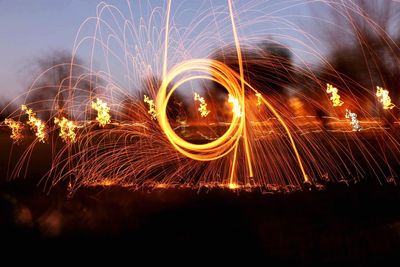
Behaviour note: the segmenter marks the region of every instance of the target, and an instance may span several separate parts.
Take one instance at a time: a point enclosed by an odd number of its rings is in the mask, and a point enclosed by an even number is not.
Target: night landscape
[[[157,262],[212,263],[215,258],[225,263],[244,260],[250,265],[262,262],[274,265],[361,266],[398,264],[400,253],[400,178],[400,39],[399,26],[400,4],[397,0],[363,0],[213,1],[100,1],[0,0],[0,50],[2,60],[0,67],[0,236],[4,260],[17,251],[22,255],[50,255],[71,260],[82,257],[97,261]]]

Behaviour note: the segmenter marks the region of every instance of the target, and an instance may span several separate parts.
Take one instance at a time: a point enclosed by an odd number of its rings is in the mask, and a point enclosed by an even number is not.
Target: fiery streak
[[[64,117],[60,118],[62,119],[55,118],[54,121],[54,123],[60,127],[60,131],[59,136],[66,142],[74,143],[76,140],[76,135],[75,131],[78,126],[72,121],[69,120]]]
[[[239,118],[242,116],[241,105],[240,107],[239,101],[238,99],[229,94],[228,102],[232,104],[233,105],[232,109],[232,113]]]
[[[194,93],[194,100],[200,102],[200,108],[199,106],[198,110],[200,113],[201,117],[207,117],[210,112],[207,108],[207,104],[204,98],[205,97],[199,97],[201,96],[197,93]]]
[[[147,95],[144,95],[144,102],[148,104],[148,114],[150,114],[152,120],[156,120],[157,118],[157,112],[155,107],[154,100],[149,98]]]
[[[96,119],[99,123],[99,125],[103,127],[110,123],[111,121],[111,117],[109,113],[110,109],[107,105],[108,104],[104,102],[98,98],[97,97],[96,102],[91,102],[91,107],[97,111],[97,115]]]
[[[350,123],[350,124],[352,127],[353,131],[360,131],[361,129],[361,127],[357,118],[357,114],[350,111],[351,110],[346,109],[346,114],[345,116],[346,118],[351,120]]]
[[[46,131],[46,127],[43,121],[42,121],[36,117],[36,113],[33,112],[32,109],[29,108],[25,105],[21,105],[21,110],[25,112],[28,116],[28,124],[35,133],[39,141],[44,143],[47,136]]]
[[[381,87],[377,86],[376,89],[377,87],[376,97],[377,95],[378,99],[382,104],[384,109],[392,109],[396,106],[391,102],[391,99],[389,95],[389,91]]]
[[[4,123],[11,129],[11,133],[10,138],[12,139],[14,143],[17,143],[23,139],[23,135],[22,132],[23,126],[21,122],[13,120],[14,119],[5,119]]]
[[[338,89],[336,88],[332,85],[328,83],[326,92],[329,94],[331,94],[330,100],[331,100],[334,107],[338,107],[343,105],[344,103],[344,102],[340,100],[340,95],[338,93]]]

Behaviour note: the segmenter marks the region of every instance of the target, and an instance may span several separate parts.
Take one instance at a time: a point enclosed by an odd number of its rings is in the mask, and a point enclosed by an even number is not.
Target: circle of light
[[[156,98],[157,116],[160,126],[174,148],[184,155],[190,158],[201,161],[212,161],[224,157],[237,147],[241,136],[245,126],[244,101],[243,95],[241,91],[241,86],[234,71],[226,65],[219,61],[208,59],[192,59],[184,62],[176,66],[168,72],[162,83]],[[170,125],[167,114],[167,105],[170,98],[176,89],[185,83],[197,79],[204,79],[211,80],[218,83],[224,87],[230,95],[239,100],[240,106],[242,110],[242,116],[239,117],[234,114],[228,130],[219,138],[211,142],[204,144],[194,144],[187,141],[177,135]],[[186,77],[183,75],[191,70],[200,74]],[[168,92],[168,87],[178,76],[184,76],[176,81]]]

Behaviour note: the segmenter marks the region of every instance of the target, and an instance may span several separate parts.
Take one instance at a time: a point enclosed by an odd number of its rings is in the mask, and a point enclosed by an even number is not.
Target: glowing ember
[[[4,123],[11,129],[11,133],[10,138],[15,142],[13,143],[17,143],[23,139],[23,135],[22,132],[23,126],[21,122],[13,120],[14,119],[5,119]]]
[[[350,123],[350,124],[352,127],[353,131],[360,131],[361,129],[361,127],[357,118],[357,114],[350,111],[351,110],[346,109],[346,114],[345,116],[346,118],[351,120]]]
[[[99,125],[103,127],[111,122],[111,117],[109,113],[110,109],[107,105],[108,104],[104,102],[98,98],[97,97],[96,102],[92,102],[92,108],[96,110],[97,111],[97,115],[96,119],[99,123]]]
[[[155,107],[154,100],[149,98],[147,95],[144,95],[144,102],[148,104],[148,114],[150,114],[152,120],[156,120],[157,118],[157,113]]]
[[[44,143],[47,136],[46,131],[46,127],[43,121],[42,121],[36,117],[36,113],[33,112],[32,109],[29,108],[25,105],[21,105],[21,110],[25,112],[28,116],[28,124],[35,133],[39,141]]]
[[[235,183],[229,183],[228,186],[229,189],[234,190],[239,188],[239,185]]]
[[[236,114],[236,117],[240,117],[242,116],[242,112],[241,107],[239,103],[239,100],[231,95],[230,93],[229,95],[228,102],[232,104],[233,106],[232,111],[235,116]]]
[[[259,108],[262,104],[262,98],[261,94],[257,92],[256,94],[255,94],[257,98],[257,102],[256,106]]]
[[[201,117],[207,117],[210,112],[207,108],[207,104],[204,98],[205,97],[199,97],[201,96],[197,93],[194,93],[194,100],[200,102],[200,108],[199,106],[198,110],[200,113]]]
[[[391,99],[389,95],[389,91],[378,86],[375,88],[377,88],[376,97],[377,95],[378,99],[382,104],[384,109],[392,109],[396,106],[391,102]]]
[[[60,118],[62,119],[55,118],[54,121],[54,123],[60,127],[60,131],[59,136],[66,142],[74,143],[76,140],[76,135],[75,131],[77,127],[77,126],[74,122],[69,120],[64,117]]]
[[[334,87],[330,84],[328,82],[326,92],[329,94],[331,94],[330,100],[331,100],[334,107],[338,107],[343,105],[344,103],[344,102],[340,100],[340,95],[338,93],[338,89]]]

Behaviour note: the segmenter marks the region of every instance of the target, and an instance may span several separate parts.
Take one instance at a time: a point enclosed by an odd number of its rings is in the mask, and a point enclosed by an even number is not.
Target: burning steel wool
[[[360,131],[361,129],[360,123],[359,122],[357,118],[357,114],[354,113],[347,109],[346,108],[346,113],[345,117],[348,119],[350,119],[350,124],[352,127],[353,131]]]
[[[22,105],[21,108],[21,110],[25,112],[28,117],[28,124],[35,133],[39,141],[44,143],[47,136],[46,131],[46,127],[45,123],[36,117],[36,113],[33,112],[32,109],[28,108],[26,105]]]
[[[97,115],[96,120],[99,124],[99,125],[103,127],[110,123],[111,121],[111,117],[109,113],[110,109],[107,105],[108,104],[104,102],[98,98],[97,97],[96,102],[92,102],[91,107],[97,111]]]
[[[389,95],[389,91],[381,87],[377,86],[376,96],[378,97],[379,102],[381,102],[384,109],[392,109],[396,106],[391,102],[391,99]]]
[[[210,112],[207,108],[207,104],[204,98],[205,97],[199,97],[201,96],[197,93],[194,93],[194,100],[200,102],[200,107],[198,108],[199,114],[200,112],[201,117],[207,117]]]
[[[70,121],[64,117],[60,118],[62,119],[55,118],[54,121],[54,123],[60,127],[60,133],[59,135],[65,142],[69,142],[74,143],[76,140],[76,132],[75,132],[78,126],[72,121]]]
[[[317,51],[316,38],[286,19],[279,19],[268,15],[256,17],[261,7],[251,3],[245,5],[229,0],[224,4],[204,10],[192,18],[192,22],[183,27],[177,22],[179,9],[173,1],[166,1],[163,6],[155,8],[148,3],[148,10],[120,9],[102,2],[98,5],[95,17],[89,18],[79,27],[71,58],[63,67],[67,69],[67,76],[52,87],[56,92],[43,101],[29,96],[43,89],[40,77],[45,77],[53,68],[47,69],[32,83],[29,91],[20,98],[21,109],[11,112],[4,124],[11,133],[12,142],[19,146],[29,133],[23,131],[25,113],[34,139],[11,173],[12,178],[21,177],[34,154],[34,147],[40,141],[51,148],[51,167],[44,180],[49,188],[66,180],[71,193],[83,186],[124,186],[132,188],[208,188],[219,187],[234,190],[266,189],[275,192],[288,192],[309,188],[323,188],[323,183],[342,181],[347,184],[365,178],[368,172],[379,181],[385,177],[395,177],[392,164],[400,164],[400,143],[395,129],[399,128],[397,118],[393,122],[382,116],[382,109],[395,111],[396,93],[382,88],[360,83],[340,73],[338,69],[344,65],[341,61],[331,63],[321,51]],[[343,22],[358,30],[365,24],[379,34],[379,39],[389,43],[393,40],[383,31],[351,1],[321,1],[327,8],[343,15]],[[259,34],[257,29],[274,29],[278,32],[275,39],[268,34]],[[324,65],[316,71],[316,64],[306,62],[311,57],[310,61],[319,59]],[[89,55],[90,63],[77,60],[78,55]],[[289,41],[302,47],[293,49],[284,43]],[[263,5],[281,10],[281,3],[272,6],[264,1]],[[355,40],[365,45],[366,40],[360,40],[362,35],[357,32]],[[296,36],[303,36],[313,44],[306,44]],[[294,30],[292,35],[278,29]],[[152,14],[146,21],[142,14]],[[390,88],[396,88],[391,84],[381,82]],[[392,123],[392,130],[388,130],[388,123]],[[399,49],[393,44],[392,50]]]
[[[5,119],[4,123],[7,126],[11,129],[11,133],[10,138],[16,143],[17,143],[22,140],[24,136],[22,135],[23,126],[21,122],[13,120],[14,119]]]
[[[344,102],[340,100],[340,95],[338,93],[338,89],[334,87],[330,84],[328,82],[326,92],[329,94],[331,94],[330,100],[331,100],[334,107],[338,107],[343,105],[344,103]]]
[[[144,102],[148,104],[148,114],[150,114],[152,119],[155,120],[157,119],[157,112],[155,108],[154,100],[150,99],[148,96],[144,95]]]

